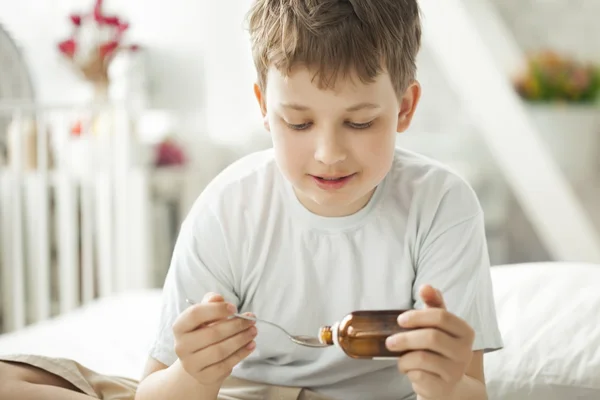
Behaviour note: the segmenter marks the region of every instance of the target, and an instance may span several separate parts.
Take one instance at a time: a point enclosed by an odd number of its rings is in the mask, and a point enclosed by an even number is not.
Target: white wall
[[[519,43],[525,51],[534,51],[543,48],[551,48],[584,59],[600,62],[600,27],[598,20],[600,13],[600,1],[596,0],[493,0],[497,7],[506,22],[518,39]]]
[[[252,93],[254,77],[246,36],[243,30],[243,19],[249,0],[236,0],[237,8],[230,1],[196,0],[105,0],[107,13],[114,12],[129,20],[131,24],[127,39],[145,46],[151,83],[150,102],[151,107],[175,109],[181,119],[182,129],[187,136],[194,136],[207,132],[223,141],[242,136],[247,125],[261,123]],[[54,0],[50,1],[32,0],[0,0],[0,20],[20,44],[31,69],[39,100],[46,103],[76,102],[89,96],[88,87],[82,84],[56,50],[56,44],[68,35],[70,27],[69,14],[89,10],[94,0]]]

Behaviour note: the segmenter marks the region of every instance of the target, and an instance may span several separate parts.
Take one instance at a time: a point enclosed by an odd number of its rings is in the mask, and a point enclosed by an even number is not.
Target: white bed
[[[538,263],[493,268],[493,280],[499,321],[506,349],[486,356],[486,372],[491,399],[506,400],[519,400],[600,399],[600,266],[583,264]],[[0,336],[0,354],[15,353],[31,353],[72,358],[91,368],[103,373],[139,378],[157,323],[160,300],[160,290],[130,292],[98,300],[76,311],[13,333]]]
[[[123,376],[139,379],[158,320],[160,307],[160,290],[147,290],[145,291],[134,291],[97,300],[72,312],[27,327],[18,331],[0,335],[0,354],[29,353],[58,357],[72,358],[90,368],[106,374]]]

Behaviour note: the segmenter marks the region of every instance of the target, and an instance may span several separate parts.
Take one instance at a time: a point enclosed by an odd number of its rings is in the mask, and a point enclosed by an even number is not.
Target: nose
[[[342,144],[336,134],[326,134],[321,136],[317,142],[314,159],[325,165],[331,165],[342,162],[346,159],[346,152]]]

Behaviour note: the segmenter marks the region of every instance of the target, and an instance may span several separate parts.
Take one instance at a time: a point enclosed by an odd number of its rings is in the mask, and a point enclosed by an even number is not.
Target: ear
[[[398,116],[398,120],[397,131],[399,133],[403,132],[409,127],[413,117],[416,110],[417,105],[420,99],[421,93],[421,87],[418,81],[413,81],[406,90],[400,102],[400,108]]]
[[[258,84],[256,82],[254,85],[254,93],[260,108],[262,116],[263,116],[263,122],[264,126],[267,131],[270,131],[270,127],[268,122],[267,115],[266,104],[265,99],[261,90]]]

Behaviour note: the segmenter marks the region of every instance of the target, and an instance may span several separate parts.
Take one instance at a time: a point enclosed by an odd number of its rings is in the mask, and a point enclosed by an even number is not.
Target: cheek
[[[278,165],[290,178],[292,174],[296,174],[303,169],[307,159],[307,154],[310,154],[306,141],[301,139],[301,135],[298,135],[284,131],[279,127],[272,127],[271,132],[274,150]]]
[[[377,131],[374,131],[361,137],[361,139],[355,142],[353,147],[356,158],[366,167],[370,169],[379,169],[389,167],[393,159],[396,140],[396,135],[395,131],[385,130],[381,130]]]

